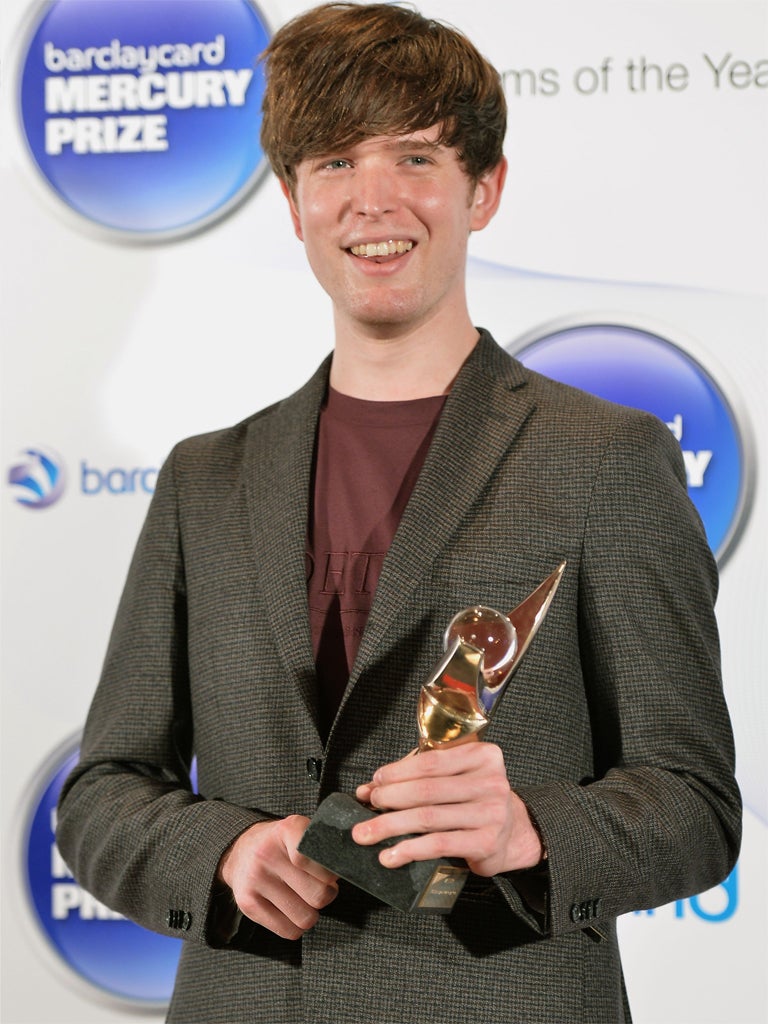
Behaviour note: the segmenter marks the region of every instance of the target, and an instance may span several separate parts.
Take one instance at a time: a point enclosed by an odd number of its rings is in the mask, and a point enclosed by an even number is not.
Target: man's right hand
[[[222,857],[218,870],[219,878],[231,889],[238,907],[245,916],[283,938],[297,940],[317,922],[320,910],[331,903],[338,893],[337,876],[299,853],[297,847],[309,822],[308,818],[293,814],[285,819],[257,823],[239,836]]]

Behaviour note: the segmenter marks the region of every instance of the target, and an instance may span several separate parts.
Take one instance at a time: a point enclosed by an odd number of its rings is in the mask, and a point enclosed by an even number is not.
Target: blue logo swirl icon
[[[83,984],[84,989],[100,999],[106,997],[117,1006],[152,1008],[166,1006],[171,994],[182,941],[148,931],[107,908],[75,882],[55,843],[56,806],[64,782],[78,761],[78,743],[70,742],[56,752],[41,770],[38,785],[33,795],[23,841],[23,860],[28,900],[48,953],[67,966]]]
[[[668,329],[620,322],[597,314],[593,317],[570,317],[531,331],[508,348],[530,369],[614,402],[648,411],[664,421],[681,445],[690,496],[704,523],[710,546],[721,564],[735,542],[749,508],[752,482],[751,453],[745,439],[749,434],[746,423],[739,423],[721,385],[691,353],[688,339],[670,340]]]
[[[50,450],[38,447],[24,450],[21,454],[21,460],[13,465],[9,470],[8,481],[15,492],[15,499],[17,503],[30,509],[37,510],[48,508],[56,502],[64,492],[66,481],[66,474],[64,464],[60,457]]]
[[[37,172],[69,210],[115,238],[152,241],[180,237],[207,225],[233,209],[252,189],[266,163],[259,142],[263,77],[258,59],[271,34],[262,15],[251,0],[51,0],[43,6],[22,58],[19,86],[19,110],[22,132]]]

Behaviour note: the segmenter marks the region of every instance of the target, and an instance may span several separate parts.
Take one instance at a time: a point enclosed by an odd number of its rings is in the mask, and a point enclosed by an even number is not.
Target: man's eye
[[[349,166],[349,161],[339,158],[327,162],[324,166],[330,169],[337,169],[344,168]]]
[[[430,161],[427,157],[420,155],[415,155],[407,158],[407,162],[415,166],[424,166],[429,165]]]

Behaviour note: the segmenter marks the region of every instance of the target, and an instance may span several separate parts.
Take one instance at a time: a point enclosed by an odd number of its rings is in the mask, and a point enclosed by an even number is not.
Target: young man
[[[720,685],[713,611],[717,577],[700,523],[687,499],[680,452],[666,427],[645,414],[609,405],[527,371],[472,325],[464,295],[467,239],[492,219],[503,191],[505,106],[498,75],[461,34],[396,6],[331,4],[303,14],[278,32],[268,50],[263,139],[313,270],[334,304],[334,351],[300,392],[235,427],[179,444],[164,467],[133,562],[77,767],[62,795],[57,838],[80,882],[105,902],[150,928],[186,937],[169,1020],[188,1022],[526,1022],[629,1020],[614,929],[617,915],[692,894],[721,881],[735,862],[741,825],[731,734]],[[440,652],[442,631],[456,610],[477,602],[509,611],[563,559],[569,564],[548,619],[494,718],[487,742],[404,757],[414,744],[416,695]],[[319,799],[335,790],[353,791],[384,813],[353,832],[360,845],[410,833],[383,857],[389,868],[440,855],[462,857],[473,874],[449,916],[405,915],[345,884],[296,850]],[[199,796],[188,788],[192,754],[197,756]]]

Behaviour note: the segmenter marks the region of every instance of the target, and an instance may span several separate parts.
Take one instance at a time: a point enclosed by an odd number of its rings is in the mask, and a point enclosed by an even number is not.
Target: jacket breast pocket
[[[435,588],[443,593],[445,603],[456,611],[475,605],[485,605],[505,614],[512,611],[555,571],[563,559],[563,555],[555,552],[535,557],[524,556],[503,551],[487,551],[463,555],[453,552],[436,570],[434,580]]]

